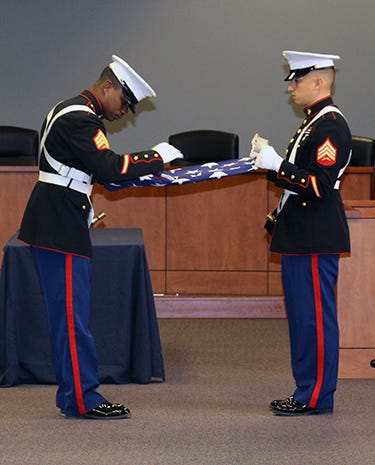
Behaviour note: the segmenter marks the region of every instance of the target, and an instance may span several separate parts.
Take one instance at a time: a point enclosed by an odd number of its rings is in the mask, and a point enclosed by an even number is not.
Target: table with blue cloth
[[[145,383],[164,380],[164,369],[161,345],[152,289],[141,229],[115,229],[97,228],[90,231],[93,248],[92,277],[92,294],[90,320],[90,328],[96,344],[100,382],[117,384],[128,383]],[[30,247],[19,242],[15,233],[5,245],[0,278],[0,386],[5,387],[20,384],[55,384],[52,353],[46,312],[38,275],[34,265]]]

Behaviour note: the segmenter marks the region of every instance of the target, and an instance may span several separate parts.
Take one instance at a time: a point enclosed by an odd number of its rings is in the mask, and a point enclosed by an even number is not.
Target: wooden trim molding
[[[182,296],[155,296],[155,305],[158,318],[286,318],[286,312],[283,296],[271,297],[232,297]]]

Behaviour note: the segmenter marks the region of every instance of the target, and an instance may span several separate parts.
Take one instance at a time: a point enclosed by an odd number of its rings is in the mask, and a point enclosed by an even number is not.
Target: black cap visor
[[[133,113],[135,113],[135,105],[139,102],[137,98],[136,98],[134,94],[124,80],[120,81],[119,80],[115,75],[116,80],[120,83],[121,87],[122,87],[123,95],[128,106]]]
[[[138,102],[138,101],[128,86],[127,86],[125,82],[121,83],[124,97],[126,101],[128,106],[133,113],[135,113],[135,106]]]
[[[293,79],[297,79],[302,77],[308,74],[312,71],[314,71],[324,69],[333,69],[333,67],[332,66],[324,67],[319,68],[315,66],[304,68],[292,70],[291,69],[289,75],[283,80],[286,81],[292,81]]]

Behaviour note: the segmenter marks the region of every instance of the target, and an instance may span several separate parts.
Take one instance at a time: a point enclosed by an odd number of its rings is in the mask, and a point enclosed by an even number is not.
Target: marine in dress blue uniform
[[[107,137],[103,119],[112,120],[122,118],[130,108],[135,113],[135,106],[139,101],[156,95],[153,89],[122,58],[112,55],[113,62],[105,68],[94,86],[69,99],[57,104],[48,115],[42,127],[39,179],[32,192],[24,213],[18,239],[30,245],[39,274],[46,304],[54,357],[54,365],[58,388],[56,396],[56,405],[64,415],[98,419],[127,418],[131,411],[123,405],[110,402],[97,391],[99,382],[94,341],[88,327],[90,303],[90,277],[92,252],[89,229],[93,215],[90,195],[93,183],[116,182],[162,171],[164,164],[183,155],[168,143],[162,143],[147,151],[119,154],[112,151]]]
[[[272,235],[270,250],[282,254],[282,279],[289,326],[292,370],[296,383],[296,388],[293,394],[285,399],[275,400],[269,405],[276,415],[305,415],[332,412],[337,381],[339,345],[339,334],[336,309],[335,286],[337,282],[339,255],[350,251],[349,232],[339,188],[341,177],[350,159],[351,133],[344,116],[334,104],[330,93],[334,80],[334,62],[339,56],[306,52],[284,51],[284,57],[289,61],[290,73],[285,80],[289,81],[288,90],[296,103],[304,106],[305,118],[290,141],[285,158],[279,156],[268,143],[254,143],[253,153],[256,157],[256,167],[269,169],[268,179],[284,190],[277,208],[268,217],[266,228]]]

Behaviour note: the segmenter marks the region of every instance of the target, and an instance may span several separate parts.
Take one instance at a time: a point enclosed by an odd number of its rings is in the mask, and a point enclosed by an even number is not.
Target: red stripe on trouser
[[[317,377],[316,382],[309,405],[311,408],[315,408],[321,391],[324,373],[324,337],[323,316],[321,295],[319,271],[318,256],[316,255],[312,255],[312,274],[314,295],[316,320],[317,342]]]
[[[65,269],[66,279],[66,305],[67,323],[69,343],[72,367],[76,399],[79,413],[84,414],[86,410],[85,409],[82,390],[79,365],[76,341],[74,318],[73,295],[73,283],[72,260],[72,254],[66,254],[66,265]]]

